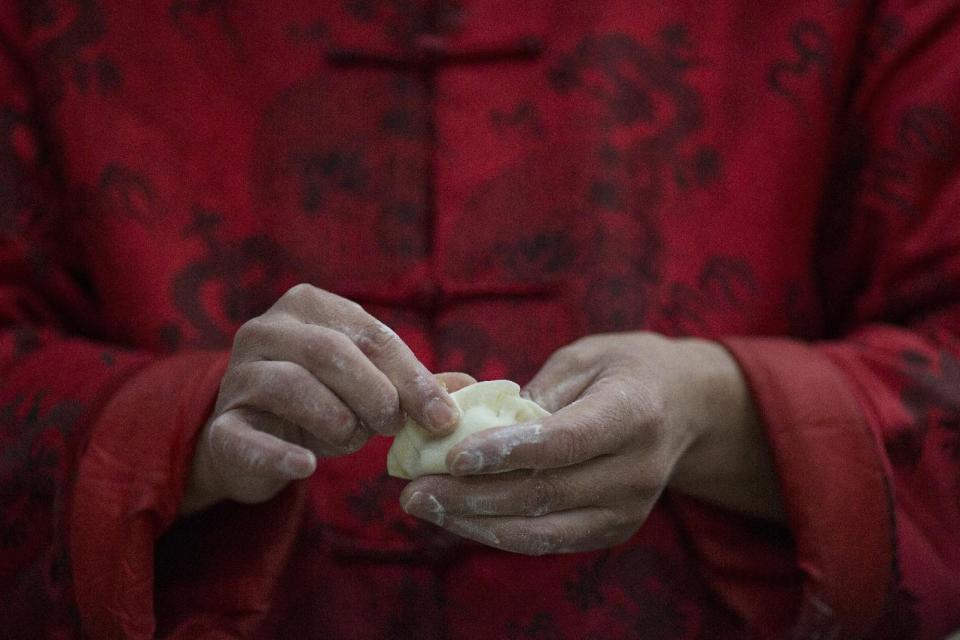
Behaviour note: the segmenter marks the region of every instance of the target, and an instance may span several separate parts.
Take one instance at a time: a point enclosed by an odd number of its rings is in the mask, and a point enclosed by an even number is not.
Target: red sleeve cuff
[[[804,597],[798,624],[812,632],[814,627],[859,636],[868,633],[882,613],[892,568],[893,539],[890,496],[877,444],[849,385],[838,368],[817,349],[787,339],[733,338],[723,341],[742,368],[766,428],[780,480],[782,494],[796,545],[797,563],[805,578]]]
[[[78,603],[86,633],[97,638],[148,638],[154,635],[154,547],[158,538],[174,522],[182,495],[196,435],[213,407],[227,359],[226,353],[187,354],[164,359],[142,370],[119,389],[96,420],[88,443],[80,458],[70,512],[70,544]]]

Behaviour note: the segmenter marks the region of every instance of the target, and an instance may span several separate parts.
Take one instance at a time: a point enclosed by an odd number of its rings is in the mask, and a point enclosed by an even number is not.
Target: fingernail
[[[474,473],[481,469],[483,462],[482,454],[471,452],[460,452],[454,459],[451,466],[451,472],[462,475]]]
[[[444,428],[454,425],[459,419],[460,415],[457,407],[439,397],[436,397],[429,401],[425,409],[426,416],[433,426],[440,428]]]
[[[442,525],[445,517],[445,509],[433,495],[418,491],[414,491],[403,506],[404,510],[409,514],[428,521],[436,525]]]
[[[279,467],[284,474],[294,478],[301,479],[309,477],[315,471],[317,462],[315,455],[310,451],[305,455],[297,453],[286,453],[280,462]]]

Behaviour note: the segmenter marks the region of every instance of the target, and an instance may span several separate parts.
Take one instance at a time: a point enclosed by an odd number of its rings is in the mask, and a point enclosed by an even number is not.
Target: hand
[[[448,432],[457,423],[458,409],[443,387],[394,332],[351,301],[308,285],[297,285],[281,297],[266,313],[245,323],[237,332],[213,414],[199,436],[181,514],[195,512],[225,498],[248,503],[265,502],[292,480],[306,478],[315,471],[318,456],[337,456],[358,450],[373,433],[394,434],[404,424],[404,412],[439,435]]]
[[[571,552],[605,548],[625,541],[637,531],[667,486],[734,509],[775,519],[782,518],[770,455],[740,371],[730,355],[719,345],[701,340],[671,340],[651,333],[594,335],[555,352],[524,392],[554,414],[537,422],[495,428],[467,438],[448,453],[447,463],[453,475],[426,476],[409,483],[400,496],[405,510],[460,535],[497,548],[527,554]]]

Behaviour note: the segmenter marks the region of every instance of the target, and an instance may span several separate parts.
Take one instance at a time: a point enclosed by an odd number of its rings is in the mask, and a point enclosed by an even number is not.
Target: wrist
[[[757,415],[739,367],[730,353],[718,343],[696,338],[683,338],[676,341],[681,353],[677,388],[681,389],[682,421],[691,434],[691,448],[708,447],[710,438],[746,422],[757,421]]]
[[[719,343],[698,339],[684,339],[677,342],[684,352],[680,386],[684,391],[681,404],[683,408],[682,425],[690,431],[690,445],[678,461],[669,485],[673,489],[732,510],[783,522],[784,517],[779,495],[779,487],[770,449],[759,415],[744,377],[734,357]]]

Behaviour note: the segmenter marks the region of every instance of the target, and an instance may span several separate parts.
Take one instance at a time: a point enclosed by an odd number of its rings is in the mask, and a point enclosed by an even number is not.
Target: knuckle
[[[639,418],[642,422],[650,424],[660,424],[666,420],[667,410],[664,391],[655,383],[648,383],[629,390],[622,383],[618,382],[617,394],[619,398],[619,404],[625,412],[635,421]]]
[[[359,303],[353,300],[331,293],[330,292],[329,296],[346,309],[350,313],[364,316],[368,315],[363,306]]]
[[[531,516],[537,517],[545,515],[554,510],[555,506],[562,503],[564,492],[559,483],[554,479],[549,480],[541,478],[531,479],[532,484],[527,510]]]
[[[614,425],[635,424],[637,420],[631,407],[632,402],[631,393],[618,385],[606,380],[602,380],[594,385],[594,393],[606,395],[603,404],[598,403],[595,413],[599,424],[607,426]]]
[[[356,418],[352,412],[344,408],[337,408],[332,413],[330,421],[331,428],[337,433],[342,435],[344,441],[348,441],[354,437],[354,432],[358,426]]]
[[[231,430],[226,427],[223,421],[217,420],[212,423],[208,433],[208,446],[215,460],[229,473],[234,473],[239,469],[256,472],[263,465],[262,454],[243,441]]]
[[[400,410],[400,401],[399,392],[390,380],[382,375],[378,375],[375,379],[371,381],[371,399],[385,417],[395,418]]]
[[[283,296],[284,300],[298,302],[315,298],[319,294],[319,289],[309,283],[301,282],[288,289]]]
[[[366,397],[353,408],[362,419],[363,423],[372,431],[383,434],[390,434],[396,432],[403,425],[404,417],[400,407],[399,395],[394,387],[385,381],[383,384],[372,383]]]
[[[291,367],[278,362],[269,367],[259,367],[253,387],[250,391],[253,398],[269,400],[280,398],[290,400],[297,395],[291,384],[295,379],[295,373],[291,372]]]
[[[304,370],[296,364],[278,361],[269,363],[257,363],[249,368],[243,392],[238,397],[242,404],[261,410],[274,410],[301,405],[308,396]]]
[[[391,389],[391,393],[386,396],[377,417],[377,422],[380,426],[380,431],[384,433],[391,434],[396,433],[404,425],[404,417],[400,409],[399,398],[396,391]]]
[[[587,357],[586,350],[583,344],[583,337],[581,339],[562,348],[555,352],[550,359],[554,361],[553,364],[561,364],[567,368],[574,370],[582,369],[587,363]]]
[[[249,393],[249,389],[253,386],[251,368],[248,363],[241,363],[237,365],[229,367],[222,378],[218,395],[218,412],[224,411],[227,404],[234,404],[246,397]]]
[[[570,346],[582,351],[587,351],[597,343],[598,341],[603,339],[602,335],[593,334],[583,336],[574,341]]]
[[[265,341],[271,330],[271,323],[259,317],[247,321],[240,326],[237,330],[234,337],[234,346],[248,346],[261,344]]]
[[[555,457],[562,463],[569,464],[582,460],[587,450],[588,443],[587,432],[585,428],[579,428],[575,425],[571,427],[562,428],[554,430],[550,437],[551,448],[553,449]]]
[[[341,449],[348,449],[353,446],[361,446],[365,438],[361,439],[357,436],[362,434],[358,428],[358,424],[354,416],[347,411],[339,410],[335,410],[321,426],[322,431],[326,437],[325,439],[331,444]]]
[[[513,503],[507,501],[479,493],[467,493],[462,496],[461,512],[476,516],[493,516],[504,515],[510,511],[507,505]]]
[[[275,306],[279,310],[295,317],[316,317],[329,303],[330,294],[324,290],[308,283],[299,283],[286,291]]]
[[[349,353],[353,345],[349,338],[341,332],[320,327],[315,327],[311,329],[310,338],[305,346],[308,353],[339,370],[344,366],[338,355]]]
[[[651,451],[658,451],[665,446],[668,440],[669,432],[669,424],[665,414],[655,409],[648,410],[644,409],[641,413],[635,414],[632,420],[632,424],[638,425],[637,434],[637,438],[644,448]],[[640,415],[639,419],[635,416]]]
[[[602,381],[595,386],[612,399],[602,410],[603,423],[628,427],[633,439],[641,439],[646,446],[655,447],[666,434],[666,427],[668,423],[667,409],[663,395],[658,388],[643,387],[632,389],[626,388],[621,382]]]
[[[652,389],[651,392],[637,396],[638,409],[647,419],[652,424],[657,425],[661,425],[666,422],[667,410],[664,393],[659,389]]]
[[[604,348],[605,343],[609,337],[602,334],[592,334],[579,338],[568,346],[574,353],[575,357],[585,362],[591,361],[597,357],[597,353]]]
[[[378,321],[374,321],[365,325],[357,334],[355,341],[358,348],[365,354],[372,357],[391,355],[399,346],[400,340],[396,333],[384,324]]]
[[[226,440],[228,436],[225,432],[221,416],[211,422],[205,433],[205,443],[211,453],[217,458],[221,457],[226,447]]]
[[[367,434],[361,429],[358,428],[353,431],[348,439],[341,445],[339,445],[339,450],[344,456],[355,452],[362,448],[366,442],[368,438]]]

